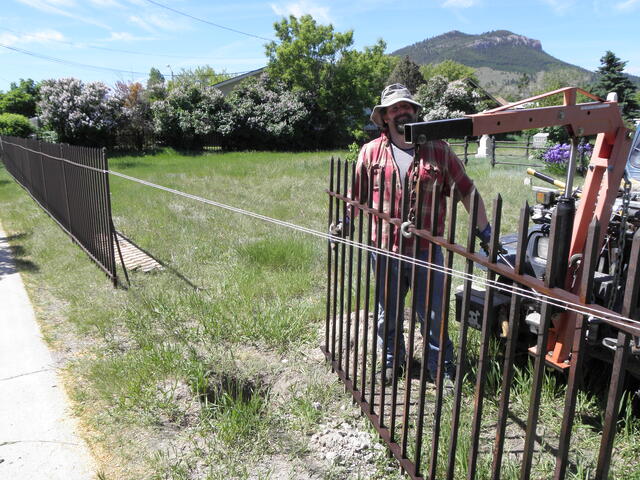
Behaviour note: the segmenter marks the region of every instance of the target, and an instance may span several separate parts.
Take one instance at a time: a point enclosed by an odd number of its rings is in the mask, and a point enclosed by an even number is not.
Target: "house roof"
[[[217,89],[221,90],[224,96],[227,96],[239,83],[245,79],[252,77],[257,76],[264,72],[266,67],[261,68],[238,75],[226,80],[213,85]]]
[[[481,93],[487,98],[496,103],[495,107],[507,105],[509,102],[502,98],[498,96],[494,96],[487,91],[487,90],[480,86],[477,82],[470,78],[465,78],[464,81],[469,85]]]

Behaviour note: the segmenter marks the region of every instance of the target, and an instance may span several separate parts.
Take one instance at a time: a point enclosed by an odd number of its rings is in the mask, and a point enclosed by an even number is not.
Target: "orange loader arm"
[[[577,87],[569,87],[549,92],[490,110],[456,119],[410,124],[405,127],[405,141],[419,144],[434,139],[497,134],[553,126],[566,126],[571,137],[598,135],[582,190],[582,196],[576,211],[567,261],[577,254],[583,254],[589,225],[594,218],[600,220],[601,230],[598,246],[602,247],[612,209],[625,169],[627,156],[631,145],[631,132],[624,125],[617,101],[603,100]],[[546,357],[547,362],[560,369],[568,368],[575,318],[574,314],[564,314],[555,322],[548,350],[553,353]],[[563,105],[534,108],[521,108],[540,99],[559,94],[563,94]],[[576,104],[577,93],[582,94],[595,101]],[[568,275],[565,287],[571,291],[571,279]],[[581,282],[576,282],[575,291]]]

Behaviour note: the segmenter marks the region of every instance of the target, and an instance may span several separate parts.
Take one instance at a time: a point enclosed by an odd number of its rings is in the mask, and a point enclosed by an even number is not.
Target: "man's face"
[[[417,119],[414,107],[411,103],[402,101],[388,107],[387,107],[382,117],[383,121],[388,124],[390,128],[394,128],[399,133],[404,133],[404,128],[405,124],[415,122]]]

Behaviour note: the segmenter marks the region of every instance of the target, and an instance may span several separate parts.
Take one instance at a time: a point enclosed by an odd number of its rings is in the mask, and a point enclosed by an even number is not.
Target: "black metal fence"
[[[640,325],[634,321],[615,320],[617,314],[592,303],[589,293],[574,294],[558,287],[558,267],[565,259],[554,253],[562,229],[551,226],[547,274],[544,281],[523,273],[530,211],[526,203],[521,211],[515,266],[511,267],[496,262],[502,208],[500,196],[494,201],[493,232],[488,257],[475,252],[475,235],[467,235],[466,247],[456,244],[456,203],[448,199],[447,235],[435,236],[419,224],[406,228],[407,206],[402,212],[383,211],[383,205],[362,204],[349,198],[348,191],[355,187],[355,164],[331,161],[328,223],[335,224],[349,215],[354,229],[328,245],[325,342],[321,349],[332,367],[406,473],[411,479],[503,478],[517,473],[519,479],[542,478],[532,467],[543,462],[555,462],[554,479],[565,479],[568,472],[578,476],[578,455],[590,455],[595,466],[588,478],[608,479],[627,359],[630,354],[630,339],[640,335]],[[615,327],[618,334],[612,375],[609,381],[606,411],[603,415],[600,446],[582,446],[572,433],[578,393],[583,371],[587,325],[595,317]],[[559,311],[568,311],[576,321],[562,415],[556,412],[553,433],[544,434],[539,421],[550,329]],[[390,239],[399,228],[415,239],[410,253],[399,260],[411,265],[412,306],[379,323],[380,306],[375,298],[384,298],[385,306],[394,299],[379,293],[390,288],[389,264],[399,256],[380,243],[381,234],[372,244],[370,232],[389,229]],[[425,327],[418,328],[415,287],[420,263],[418,239],[427,240],[428,261],[433,264],[437,245],[444,251],[443,307],[440,319],[424,315]],[[441,322],[439,345],[448,337],[454,256],[463,259],[462,283],[457,292],[459,322],[451,330],[457,356],[455,381],[447,383],[444,348],[438,354],[434,383],[428,369],[429,341],[419,333],[430,330],[430,322]],[[521,304],[524,295],[534,296],[542,305],[534,339],[532,373],[521,375]],[[621,316],[638,319],[640,236],[634,236]],[[584,256],[580,292],[592,292],[599,225],[592,223]],[[474,272],[477,265],[486,267],[484,305],[498,305],[501,294],[510,293],[502,310],[485,308],[480,318],[470,319],[475,295],[472,283],[480,278]],[[400,335],[387,340],[390,321],[395,324],[395,332],[406,331],[406,363],[402,371],[395,354],[389,380],[381,352],[386,351],[386,342],[393,341],[398,353]],[[438,267],[427,269],[425,312],[429,311]],[[477,195],[472,201],[467,232],[476,231]],[[438,212],[438,188],[436,184],[431,211]],[[399,253],[403,253],[404,234],[399,236]],[[417,205],[422,205],[423,192],[417,191]],[[384,198],[384,180],[380,180],[380,198]],[[469,328],[476,320],[480,330]],[[378,254],[374,262],[370,251]],[[519,407],[513,405],[517,396]]]
[[[118,283],[114,251],[114,231],[111,214],[107,158],[104,149],[81,147],[6,136],[0,136],[0,155],[7,170],[30,194],[34,199],[113,281],[114,285]]]
[[[534,167],[542,167],[543,165],[532,157],[536,151],[544,150],[548,147],[535,146],[530,136],[520,140],[496,140],[494,136],[491,136],[488,150],[485,158],[489,159],[493,168],[496,165],[510,165]],[[465,164],[468,164],[469,158],[477,154],[479,147],[479,141],[474,138],[465,137],[464,139],[450,142],[450,145],[459,157],[463,159]]]

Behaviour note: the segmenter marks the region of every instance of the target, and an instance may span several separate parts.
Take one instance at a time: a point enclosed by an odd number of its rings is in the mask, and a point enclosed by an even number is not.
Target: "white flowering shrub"
[[[459,118],[466,114],[477,113],[480,96],[467,85],[464,81],[458,80],[448,83],[445,77],[438,75],[429,79],[427,83],[419,87],[416,98],[424,107],[423,114],[426,121],[454,118]]]
[[[151,108],[153,123],[153,128],[157,138],[164,144],[179,148],[200,148],[212,140],[215,136],[221,132],[226,106],[223,95],[218,89],[208,86],[203,86],[193,82],[183,81],[180,85],[170,90],[165,99],[153,102]]]
[[[84,83],[76,78],[63,78],[63,79],[43,81],[40,88],[40,100],[38,104],[38,109],[42,123],[50,130],[54,131],[60,141],[78,145],[93,146],[107,146],[112,145],[119,114],[119,101],[111,96],[109,87],[101,82]]]
[[[290,91],[282,83],[270,81],[268,75],[264,74],[257,79],[248,79],[231,92],[227,100],[229,107],[222,129],[227,147],[237,149],[297,149],[307,144],[311,127],[311,114],[307,106],[310,101],[310,94]]]

